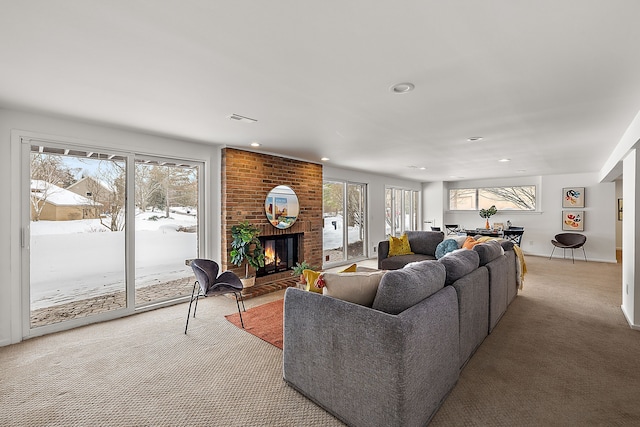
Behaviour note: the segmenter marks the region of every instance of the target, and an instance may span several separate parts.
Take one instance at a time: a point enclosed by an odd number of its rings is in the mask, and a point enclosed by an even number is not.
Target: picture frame
[[[618,198],[618,206],[617,211],[618,217],[618,221],[622,221],[623,219],[623,200],[622,198]]]
[[[562,208],[585,208],[585,187],[568,187],[563,189],[563,193]]]
[[[584,211],[562,211],[562,231],[584,231]]]

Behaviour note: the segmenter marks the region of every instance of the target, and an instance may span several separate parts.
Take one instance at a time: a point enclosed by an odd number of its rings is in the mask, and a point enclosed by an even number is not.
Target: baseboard
[[[624,306],[621,306],[621,311],[622,311],[625,318],[631,329],[638,330],[640,330],[640,325],[636,325],[631,322],[630,318],[627,314],[626,310],[625,310]]]

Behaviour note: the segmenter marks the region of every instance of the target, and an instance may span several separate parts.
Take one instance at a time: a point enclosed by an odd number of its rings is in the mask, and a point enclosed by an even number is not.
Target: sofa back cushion
[[[435,261],[420,261],[422,262],[412,263],[399,270],[389,271],[382,277],[371,308],[391,314],[398,314],[428,297],[444,287],[446,272],[443,265]]]
[[[371,307],[376,294],[379,283],[386,271],[374,271],[372,272],[355,272],[323,273],[322,278],[324,281],[324,286],[321,291],[324,295],[361,305]]]
[[[483,266],[504,254],[504,250],[498,241],[492,240],[474,246],[472,250],[478,253],[480,262],[480,266]]]
[[[438,260],[445,268],[446,272],[446,277],[445,284],[450,285],[456,281],[479,267],[479,254],[473,250],[461,249],[456,251],[449,253]]]
[[[444,240],[444,233],[440,231],[407,231],[406,233],[413,253],[420,254],[425,254],[435,256],[435,253],[437,245]]]

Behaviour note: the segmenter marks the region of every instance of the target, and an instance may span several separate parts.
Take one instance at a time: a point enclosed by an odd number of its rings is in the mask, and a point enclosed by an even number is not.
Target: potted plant
[[[264,266],[265,255],[264,250],[258,238],[260,231],[258,227],[249,223],[247,220],[237,225],[231,227],[232,240],[231,245],[232,249],[230,253],[232,263],[238,266],[245,264],[245,276],[241,280],[244,287],[249,287],[255,285],[255,276],[249,276],[249,265],[256,269]]]
[[[303,271],[307,269],[311,270],[315,269],[305,261],[301,261],[303,262],[297,262],[295,266],[292,267],[292,270],[291,275],[295,276],[299,276],[299,284],[306,284],[306,280],[304,276]]]
[[[494,204],[490,208],[486,209],[482,209],[479,211],[479,215],[483,218],[487,219],[486,220],[485,228],[488,229],[490,228],[489,222],[489,218],[497,213],[497,210]]]

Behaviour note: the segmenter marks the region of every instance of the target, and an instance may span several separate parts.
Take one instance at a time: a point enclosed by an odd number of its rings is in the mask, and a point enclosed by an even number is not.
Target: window
[[[477,210],[489,207],[494,204],[499,211],[509,210],[532,211],[536,211],[536,185],[529,185],[527,186],[497,187],[449,189],[449,210]]]
[[[385,231],[386,235],[391,235],[398,236],[408,230],[418,230],[419,191],[398,188],[388,187],[385,190]]]
[[[337,181],[324,181],[323,188],[323,215],[324,219],[323,234],[323,250],[324,260],[326,264],[338,263],[350,260],[366,257],[366,188],[366,184]]]

